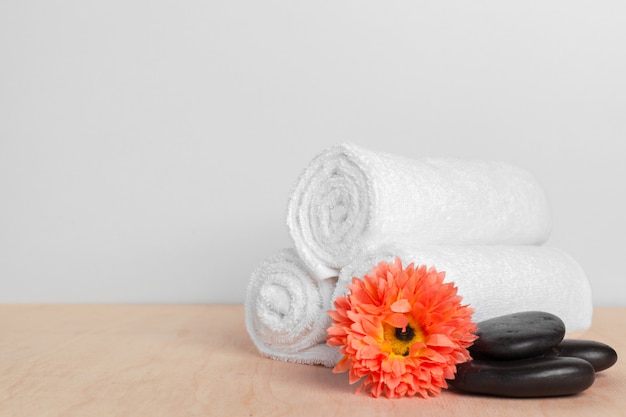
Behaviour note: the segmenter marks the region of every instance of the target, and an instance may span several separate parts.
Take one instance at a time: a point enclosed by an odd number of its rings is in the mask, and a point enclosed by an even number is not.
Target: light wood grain
[[[449,390],[434,398],[373,399],[365,394],[356,395],[345,374],[332,374],[329,368],[286,363],[260,357],[245,331],[242,305],[171,306],[133,305],[5,305],[0,307],[0,416],[56,417],[61,416],[299,416],[499,416],[626,416],[626,363],[620,359],[615,366],[599,374],[593,386],[580,395],[562,398],[517,400],[463,395]],[[581,336],[609,344],[620,354],[626,350],[626,308],[603,308],[596,310],[592,329]]]

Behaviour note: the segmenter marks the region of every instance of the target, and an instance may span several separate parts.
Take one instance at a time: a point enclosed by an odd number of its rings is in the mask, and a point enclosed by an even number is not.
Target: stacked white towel
[[[435,158],[412,159],[367,150],[352,144],[340,144],[323,151],[308,164],[291,193],[288,204],[287,223],[295,248],[284,250],[263,262],[252,274],[245,301],[247,329],[260,352],[272,358],[295,362],[333,366],[340,357],[336,349],[325,345],[326,330],[331,323],[327,310],[332,309],[335,297],[345,294],[353,276],[361,277],[380,261],[391,261],[396,255],[405,263],[433,266],[446,273],[447,280],[455,282],[464,301],[475,309],[474,321],[478,321],[517,311],[540,310],[556,314],[564,320],[568,333],[583,331],[590,326],[592,313],[591,290],[585,273],[573,259],[558,249],[541,246],[548,238],[551,230],[550,208],[543,189],[529,172],[503,163]]]
[[[473,320],[477,322],[501,315],[523,311],[545,311],[556,315],[563,320],[569,333],[575,333],[585,330],[591,325],[592,309],[591,291],[586,275],[578,263],[569,255],[557,248],[545,246],[422,246],[415,241],[398,241],[373,248],[342,268],[333,298],[344,295],[353,277],[362,277],[381,261],[390,262],[397,256],[406,264],[412,262],[416,265],[435,266],[438,271],[445,271],[447,280],[455,283],[464,303],[472,306],[474,310]]]
[[[470,245],[501,244],[511,245],[544,243],[549,236],[551,229],[550,208],[544,191],[532,175],[526,171],[504,163],[457,159],[429,158],[411,160],[400,156],[370,151],[351,144],[342,144],[325,150],[312,160],[300,177],[292,193],[288,204],[287,225],[299,254],[310,269],[320,277],[336,275],[338,270],[362,253],[364,247],[379,241],[418,235],[423,245],[438,244]]]
[[[326,311],[332,308],[332,294],[336,286],[336,279],[316,280],[303,263],[293,248],[285,249],[263,261],[252,274],[247,291],[245,309],[246,327],[253,341],[261,353],[272,358],[308,364],[322,364],[331,367],[337,360],[337,351],[325,344],[326,329],[332,323]]]

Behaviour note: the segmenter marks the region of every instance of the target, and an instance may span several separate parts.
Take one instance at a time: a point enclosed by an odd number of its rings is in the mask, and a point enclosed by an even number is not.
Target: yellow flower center
[[[412,318],[408,317],[409,323],[405,328],[397,328],[388,324],[384,324],[384,339],[390,343],[393,354],[406,357],[409,356],[411,347],[414,343],[423,342],[424,340],[424,335],[421,329]]]

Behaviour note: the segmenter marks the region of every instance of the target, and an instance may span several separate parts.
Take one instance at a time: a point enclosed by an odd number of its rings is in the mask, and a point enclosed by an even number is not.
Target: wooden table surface
[[[507,399],[465,395],[449,390],[434,398],[373,399],[366,394],[354,395],[355,386],[348,385],[347,374],[333,374],[329,368],[294,364],[272,360],[259,355],[245,330],[243,306],[238,305],[0,305],[0,416],[46,417],[51,416],[151,416],[360,416],[535,416],[626,416],[626,360],[619,359],[616,365],[598,374],[593,386],[577,396],[545,399]],[[607,343],[616,349],[620,357],[626,350],[626,308],[601,308],[595,310],[594,325],[581,337]]]

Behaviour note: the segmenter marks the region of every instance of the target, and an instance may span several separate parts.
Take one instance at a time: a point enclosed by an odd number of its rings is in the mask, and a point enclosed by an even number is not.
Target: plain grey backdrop
[[[338,141],[351,141],[373,149],[411,156],[448,156],[504,160],[534,172],[547,191],[554,213],[554,230],[548,244],[567,250],[589,275],[596,305],[626,305],[625,249],[626,179],[626,4],[622,1],[428,1],[164,0],[50,1],[3,0],[0,4],[0,302],[243,302],[249,275],[258,263],[279,249],[291,245],[284,221],[288,194],[301,170],[316,153]]]

